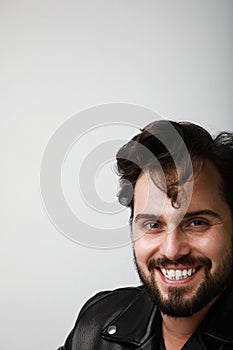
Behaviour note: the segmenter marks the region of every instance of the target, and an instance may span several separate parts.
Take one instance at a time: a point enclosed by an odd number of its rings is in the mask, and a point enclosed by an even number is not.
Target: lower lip
[[[180,285],[188,283],[194,279],[199,270],[198,270],[192,275],[186,278],[178,280],[171,280],[165,277],[160,270],[159,268],[158,270],[163,281],[168,284],[175,285]]]

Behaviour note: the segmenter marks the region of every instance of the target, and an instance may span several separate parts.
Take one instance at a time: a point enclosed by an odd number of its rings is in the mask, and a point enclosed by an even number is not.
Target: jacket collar
[[[142,288],[138,295],[134,298],[127,308],[126,308],[115,318],[108,323],[106,327],[102,330],[101,335],[104,339],[121,343],[125,343],[140,346],[146,342],[151,336],[154,332],[158,330],[158,337],[160,334],[160,314],[157,310],[157,308],[152,302],[147,292]],[[110,330],[114,330],[116,332],[112,334]],[[158,323],[156,328],[156,324],[153,323]]]
[[[132,301],[117,317],[112,319],[102,331],[101,335],[104,339],[121,343],[123,342],[129,344],[140,346],[142,345],[153,335],[158,338],[160,337],[161,329],[161,318],[159,310],[157,308],[152,302],[150,297],[143,287],[142,287],[140,292]],[[226,343],[233,343],[233,334],[232,330],[233,318],[233,281],[226,289],[211,308],[207,316],[204,320],[200,328],[201,333],[211,337],[213,339]],[[111,334],[110,329],[114,329],[115,333]]]
[[[233,343],[233,334],[232,330],[233,318],[233,279],[225,290],[219,297],[211,308],[203,322],[202,326],[200,327],[202,332],[207,335],[214,339],[221,341],[225,343]]]

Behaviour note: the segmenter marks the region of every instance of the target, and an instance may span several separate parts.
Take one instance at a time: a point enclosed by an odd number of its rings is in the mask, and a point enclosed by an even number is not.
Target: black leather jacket
[[[144,287],[130,288],[123,288],[112,291],[102,292],[90,299],[83,307],[79,315],[74,328],[71,332],[64,345],[57,350],[128,350],[132,349],[149,350],[160,350],[159,346],[161,331],[161,317],[157,307],[153,304]],[[210,310],[207,316],[196,332],[190,339],[194,340],[188,344],[182,349],[201,350],[233,350],[233,286],[229,286],[217,300]],[[197,342],[198,338],[201,343]]]

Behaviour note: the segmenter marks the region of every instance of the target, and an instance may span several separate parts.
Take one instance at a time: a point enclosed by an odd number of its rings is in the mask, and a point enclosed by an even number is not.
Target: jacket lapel
[[[134,298],[127,308],[124,309],[117,317],[112,319],[104,329],[102,330],[101,335],[105,340],[114,341],[120,343],[125,343],[140,346],[144,343],[156,332],[160,333],[160,314],[157,310],[156,306],[152,302],[147,292],[143,288],[140,294]]]
[[[213,339],[217,340],[224,343],[233,344],[233,327],[232,329],[233,321],[233,284],[232,282],[217,300],[210,310],[206,318],[203,323],[202,327],[202,332]]]

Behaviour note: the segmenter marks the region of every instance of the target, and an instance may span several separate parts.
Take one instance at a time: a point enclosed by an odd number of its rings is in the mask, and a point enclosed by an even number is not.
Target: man
[[[143,285],[136,288],[125,288],[99,293],[87,302],[81,311],[75,326],[61,350],[119,350],[124,349],[165,350],[228,350],[233,349],[233,283],[232,279],[233,265],[233,138],[233,133],[222,133],[213,139],[205,129],[193,124],[184,122],[156,121],[147,126],[129,142],[120,149],[117,155],[117,164],[120,177],[121,189],[119,193],[119,201],[132,209],[130,221],[136,266]]]

